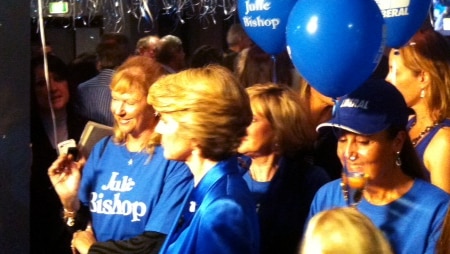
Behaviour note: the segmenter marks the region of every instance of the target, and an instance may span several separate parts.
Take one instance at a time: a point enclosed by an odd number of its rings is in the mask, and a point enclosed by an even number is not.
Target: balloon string
[[[276,56],[274,55],[271,56],[273,64],[272,67],[272,79],[273,83],[277,84],[277,79],[276,66],[277,68],[276,63],[277,65]]]

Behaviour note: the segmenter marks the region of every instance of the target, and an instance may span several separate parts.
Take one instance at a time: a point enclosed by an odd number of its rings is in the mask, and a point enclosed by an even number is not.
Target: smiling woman
[[[128,59],[117,70],[112,79],[111,88],[112,98],[111,109],[115,120],[113,137],[105,137],[94,147],[84,167],[82,162],[74,162],[70,157],[63,155],[58,158],[49,169],[48,173],[64,207],[64,214],[67,222],[75,220],[75,225],[69,225],[76,230],[81,224],[84,214],[88,214],[91,218],[92,229],[88,228],[74,233],[72,245],[80,253],[149,253],[158,252],[176,216],[178,209],[191,181],[192,177],[187,167],[182,163],[167,160],[163,157],[164,152],[159,143],[161,136],[153,131],[158,119],[152,106],[146,103],[148,89],[163,73],[162,67],[147,57],[136,56]]]
[[[345,168],[344,172],[360,172],[367,176],[367,182],[362,195],[362,200],[356,208],[371,219],[375,225],[383,231],[392,245],[394,252],[399,254],[424,253],[435,253],[437,241],[440,235],[440,228],[449,205],[450,195],[437,187],[423,180],[423,173],[421,169],[419,160],[406,130],[408,111],[405,101],[400,93],[394,86],[383,80],[372,80],[365,83],[355,91],[338,100],[335,114],[331,120],[318,126],[319,132],[324,128],[333,128],[338,137],[338,143],[337,154]],[[347,206],[347,202],[341,190],[342,179],[338,179],[323,186],[316,195],[311,205],[310,216],[331,208]],[[353,104],[348,101],[359,102]]]

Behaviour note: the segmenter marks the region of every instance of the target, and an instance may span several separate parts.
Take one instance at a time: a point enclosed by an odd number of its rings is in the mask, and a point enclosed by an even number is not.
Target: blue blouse
[[[259,228],[255,205],[249,190],[238,169],[237,157],[220,162],[210,170],[192,190],[185,200],[177,221],[173,226],[160,253],[174,253],[178,254],[187,253],[193,254],[198,253],[250,254],[259,252]]]

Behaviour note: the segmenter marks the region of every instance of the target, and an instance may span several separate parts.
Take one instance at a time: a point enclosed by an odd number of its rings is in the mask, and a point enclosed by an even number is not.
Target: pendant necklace
[[[134,162],[135,157],[139,155],[144,149],[145,148],[141,148],[140,150],[135,152],[131,152],[127,150],[128,155],[129,159],[127,163],[128,163],[129,166],[131,166],[135,163]]]
[[[434,123],[433,125],[429,126],[428,126],[416,137],[412,139],[411,140],[411,141],[414,146],[429,132],[439,125],[439,123]],[[409,129],[410,131],[412,127],[415,126],[416,122],[414,122]]]

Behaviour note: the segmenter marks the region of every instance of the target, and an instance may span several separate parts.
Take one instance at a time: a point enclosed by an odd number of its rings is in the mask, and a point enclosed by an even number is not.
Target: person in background
[[[203,68],[191,69],[175,74],[168,75],[158,80],[150,89],[148,101],[162,117],[155,129],[162,134],[162,144],[164,148],[164,155],[167,159],[186,162],[194,177],[194,183],[190,192],[186,197],[178,218],[167,238],[160,253],[212,253],[257,254],[259,246],[259,230],[255,206],[248,188],[239,171],[237,154],[236,150],[245,134],[252,117],[248,96],[243,88],[225,67],[211,65]]]
[[[253,120],[247,129],[247,133],[238,149],[239,153],[246,155],[241,158],[245,164],[241,164],[244,170],[243,177],[254,197],[257,207],[259,217],[261,237],[260,253],[295,253],[307,218],[311,202],[316,192],[321,186],[329,181],[327,173],[322,169],[314,166],[305,160],[305,155],[312,145],[312,141],[303,128],[306,120],[305,113],[301,107],[297,93],[288,87],[271,83],[257,84],[246,89],[249,95],[251,107],[253,114]]]
[[[408,119],[408,108],[401,94],[394,86],[382,79],[374,80],[368,80],[354,91],[338,100],[334,116],[330,121],[320,124],[316,129],[332,128],[338,137],[337,153],[344,168],[344,174],[351,173],[359,173],[364,176],[356,186],[348,181],[336,180],[326,184],[318,191],[311,205],[310,218],[320,212],[337,207],[353,206],[372,220],[375,225],[382,230],[389,240],[394,252],[398,254],[434,254],[436,250],[436,245],[441,233],[442,224],[449,205],[450,195],[437,187],[425,181],[419,160],[406,130],[406,126]],[[351,192],[350,187],[360,188],[358,192]]]
[[[315,215],[310,221],[306,229],[305,234],[300,247],[299,254],[358,254],[362,253],[369,254],[393,254],[390,244],[384,235],[372,222],[369,218],[356,209],[350,208],[336,208],[324,211]]]
[[[240,52],[236,61],[235,75],[236,75],[243,86],[248,87],[258,83],[264,83],[271,82],[285,85],[292,87],[293,75],[291,70],[294,68],[286,50],[276,56],[276,65],[273,60],[272,56],[263,51],[258,45],[253,45],[250,47],[245,49]],[[276,70],[274,71],[274,66]]]
[[[212,46],[208,45],[203,45],[199,47],[193,52],[193,53],[190,60],[190,65],[189,63],[190,68],[195,68],[204,67],[211,64],[223,65],[223,61],[222,52],[218,49]]]
[[[151,35],[140,38],[137,43],[135,51],[136,55],[139,55],[148,57],[156,61],[156,52],[158,44],[160,39],[159,36],[154,35]]]
[[[156,54],[156,60],[161,63],[164,68],[168,74],[178,72],[184,69],[186,66],[185,52],[184,51],[182,42],[180,38],[176,36],[172,35],[167,35],[162,37],[159,42],[157,47]]]
[[[324,130],[319,133],[315,130],[318,125],[331,119],[333,110],[335,103],[333,99],[322,94],[309,84],[305,79],[301,79],[301,82],[299,92],[300,101],[305,112],[306,120],[304,125],[302,125],[308,137],[314,140],[314,144],[312,150],[311,159],[315,165],[319,166],[325,169],[331,179],[334,180],[340,178],[342,174],[342,166],[336,154],[337,143],[335,133],[330,130]]]
[[[70,94],[76,95],[79,84],[80,84],[92,78],[93,78],[99,74],[97,67],[97,56],[95,52],[85,52],[78,55],[68,64],[69,72],[69,88]],[[71,106],[76,109],[76,105],[77,101],[76,96],[72,96],[70,102]]]
[[[111,126],[115,122],[110,110],[111,100],[110,83],[116,68],[124,62],[130,55],[128,39],[125,35],[119,34],[104,34],[100,42],[96,47],[98,75],[78,85],[77,90],[77,111],[85,118],[92,121],[106,125]]]
[[[408,106],[414,111],[409,120],[407,128],[412,142],[415,147],[427,175],[427,180],[449,193],[450,193],[450,97],[450,46],[442,35],[432,29],[420,29],[411,39],[408,45],[399,49],[391,49],[389,57],[389,73],[385,79],[391,83],[402,93]]]
[[[241,24],[237,23],[233,23],[230,27],[227,32],[226,39],[228,50],[224,53],[223,58],[224,64],[227,68],[233,72],[235,71],[236,64],[236,59],[239,53],[243,50],[250,47],[254,43],[247,34]]]
[[[73,112],[68,105],[70,95],[68,82],[69,76],[69,71],[66,64],[59,58],[50,54],[47,56],[48,76],[48,88],[46,83],[43,54],[31,59],[31,68],[30,137],[32,153],[32,160],[30,186],[30,235],[30,247],[33,253],[71,253],[70,246],[71,233],[66,228],[60,216],[62,207],[47,175],[47,169],[58,156],[57,143],[73,138],[76,142],[80,136],[86,121]]]
[[[61,155],[48,170],[48,174],[64,208],[64,219],[73,231],[81,229],[73,234],[72,246],[80,253],[157,253],[174,221],[183,199],[192,183],[192,176],[185,164],[166,160],[163,155],[164,151],[160,145],[160,136],[154,130],[159,119],[152,106],[147,104],[146,100],[149,88],[163,73],[162,67],[147,57],[133,56],[123,63],[114,75],[111,84],[112,103],[111,108],[115,121],[113,136],[104,138],[96,144],[84,166],[82,161],[75,162],[71,156]],[[91,226],[84,228],[89,217]]]

